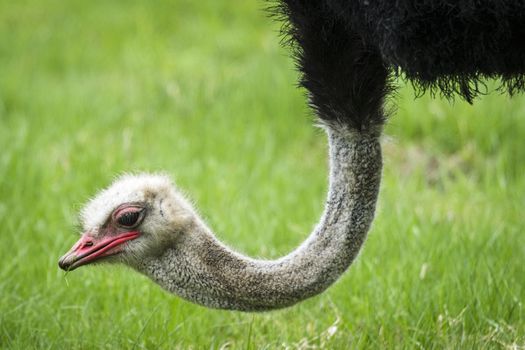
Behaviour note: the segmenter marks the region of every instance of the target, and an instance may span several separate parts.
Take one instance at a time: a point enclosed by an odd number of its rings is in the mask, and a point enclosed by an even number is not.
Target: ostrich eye
[[[123,213],[117,217],[117,222],[120,226],[127,227],[133,227],[137,225],[139,221],[140,217],[141,219],[142,210],[132,210]]]

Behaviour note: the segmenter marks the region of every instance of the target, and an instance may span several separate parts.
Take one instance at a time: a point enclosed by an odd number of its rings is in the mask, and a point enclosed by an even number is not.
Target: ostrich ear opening
[[[66,271],[71,271],[83,265],[86,265],[94,262],[106,257],[118,254],[122,251],[122,244],[138,237],[140,233],[137,231],[129,231],[117,235],[98,238],[92,236],[87,233],[83,234],[82,236],[65,255],[60,258],[59,263],[60,268]]]
[[[178,225],[183,231],[189,229],[194,223],[195,217],[189,213],[185,213],[183,214],[179,214],[177,218],[177,223]]]

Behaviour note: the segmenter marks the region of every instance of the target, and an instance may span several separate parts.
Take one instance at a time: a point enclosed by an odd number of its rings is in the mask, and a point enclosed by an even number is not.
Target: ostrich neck
[[[220,243],[200,219],[196,219],[191,232],[184,232],[176,243],[165,251],[161,256],[144,260],[136,268],[166,289],[186,299],[209,307],[250,311],[275,309],[288,306],[319,293],[334,283],[352,262],[360,250],[373,219],[380,182],[382,162],[380,145],[376,133],[362,133],[351,131],[339,131],[328,128],[330,152],[330,177],[329,190],[324,212],[314,231],[300,246],[289,254],[277,260],[255,260],[235,252]]]

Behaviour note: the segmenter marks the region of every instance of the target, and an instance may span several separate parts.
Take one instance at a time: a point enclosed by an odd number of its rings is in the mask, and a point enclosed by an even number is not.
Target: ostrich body
[[[385,96],[391,92],[390,79],[391,67],[400,67],[408,71],[408,78],[419,82],[423,88],[435,86],[447,93],[457,92],[470,101],[477,91],[476,83],[481,76],[500,77],[513,89],[520,89],[525,69],[525,60],[515,60],[523,51],[503,50],[484,57],[476,57],[471,66],[466,64],[471,54],[483,52],[485,44],[497,42],[502,32],[497,30],[490,37],[490,30],[483,25],[483,40],[464,44],[465,56],[450,55],[439,65],[432,65],[433,59],[418,51],[420,57],[401,55],[405,33],[412,40],[417,32],[392,34],[387,25],[389,11],[383,11],[388,1],[298,0],[280,0],[275,10],[286,20],[285,31],[290,37],[298,67],[302,73],[300,84],[308,91],[310,104],[327,132],[330,151],[330,171],[328,196],[322,217],[310,236],[293,252],[277,260],[258,260],[243,256],[220,243],[167,177],[154,175],[125,176],[95,197],[82,211],[83,235],[70,251],[60,259],[59,266],[68,271],[89,263],[106,262],[123,263],[148,276],[167,290],[191,301],[214,308],[256,311],[285,307],[322,292],[339,278],[356,257],[365,239],[373,218],[380,182],[382,162],[379,139],[385,119],[383,108]],[[447,0],[420,3],[412,0],[405,0],[401,10],[392,12],[390,20],[401,13],[405,17],[396,24],[416,23],[416,29],[426,17],[435,26],[439,18],[425,15],[430,2],[458,8]],[[482,18],[489,4],[469,0],[468,4],[479,7],[450,19],[452,27],[458,26],[469,33]],[[510,11],[494,9],[491,13],[499,20],[500,26],[513,33],[512,40],[525,36],[522,23],[516,20],[524,14]],[[444,50],[443,43],[420,42],[437,61],[436,47]],[[411,14],[422,10],[424,16],[410,23]],[[452,40],[453,32],[443,31],[444,38]],[[393,34],[399,41],[383,40],[388,35]],[[375,23],[379,23],[375,31],[369,29]],[[417,61],[403,60],[404,56]]]

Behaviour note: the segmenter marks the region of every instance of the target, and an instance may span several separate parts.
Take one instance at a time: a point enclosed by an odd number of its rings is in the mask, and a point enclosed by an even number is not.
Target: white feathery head
[[[164,197],[172,191],[173,185],[171,181],[167,176],[146,174],[132,175],[127,174],[120,177],[108,187],[100,192],[85,205],[80,214],[81,222],[84,229],[95,229],[103,225],[114,210],[120,205],[124,203],[144,203],[158,196]]]
[[[150,254],[163,249],[167,241],[171,241],[177,238],[178,234],[185,231],[197,217],[191,205],[175,187],[170,178],[164,175],[139,174],[137,175],[125,175],[118,178],[115,182],[91,199],[81,211],[80,217],[83,230],[94,236],[103,235],[107,230],[101,229],[105,224],[111,221],[111,217],[115,210],[125,204],[136,204],[145,208],[144,218],[137,228],[141,233],[141,237],[129,243],[127,251],[139,259],[145,254]]]

